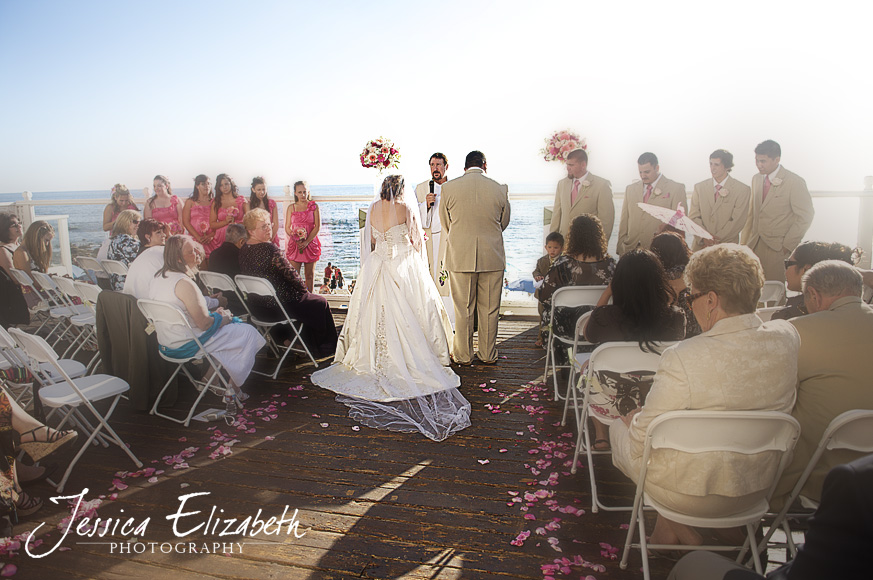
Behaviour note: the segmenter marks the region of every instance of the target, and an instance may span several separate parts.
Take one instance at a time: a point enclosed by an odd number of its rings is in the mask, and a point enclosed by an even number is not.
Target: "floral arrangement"
[[[577,134],[567,130],[554,132],[550,137],[545,139],[546,146],[539,151],[546,161],[555,161],[566,162],[567,155],[572,151],[576,149],[583,149],[587,150],[587,142]]]
[[[378,139],[370,140],[366,145],[360,156],[361,165],[365,168],[377,168],[381,174],[384,169],[391,168],[397,168],[400,158],[400,153],[395,147],[393,142],[388,139],[380,136]]]
[[[305,228],[301,227],[299,227],[294,230],[294,234],[297,238],[299,241],[305,240],[308,234]]]

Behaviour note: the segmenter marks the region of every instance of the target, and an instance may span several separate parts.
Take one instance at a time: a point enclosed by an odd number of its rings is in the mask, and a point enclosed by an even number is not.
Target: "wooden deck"
[[[306,377],[310,369],[284,371],[278,381],[251,378],[246,388],[252,395],[246,414],[251,423],[242,430],[228,429],[224,423],[195,423],[189,428],[120,407],[111,422],[147,467],[164,472],[118,479],[116,471],[136,469],[118,448],[90,448],[77,466],[63,495],[75,495],[88,487],[87,500],[107,496],[97,512],[101,518],[150,520],[145,533],[122,535],[121,530],[102,538],[68,535],[62,545],[69,548],[36,560],[22,553],[6,560],[18,566],[17,578],[171,578],[175,580],[207,578],[278,578],[543,579],[542,566],[567,557],[570,574],[555,573],[555,578],[641,578],[639,556],[633,556],[627,572],[602,553],[601,541],[621,549],[627,513],[590,513],[587,471],[569,475],[574,427],[560,428],[560,406],[552,401],[549,390],[535,384],[542,372],[544,350],[534,347],[534,324],[526,320],[500,321],[500,363],[461,368],[462,391],[472,404],[472,426],[439,444],[418,435],[386,432],[356,426],[330,392],[314,387]],[[178,539],[166,517],[179,511],[179,496],[201,492],[211,494],[190,499],[183,510],[204,512],[178,521],[182,532],[207,519],[213,504],[219,517],[280,517],[287,504],[289,518],[296,508],[300,539],[283,527],[282,534],[218,537],[223,525],[211,536],[199,531]],[[34,550],[41,554],[61,540],[55,527],[70,509],[47,502],[42,510],[16,527],[16,534],[46,522],[39,534],[45,543]],[[606,500],[630,502],[631,487],[603,456],[599,478]],[[146,550],[141,554],[120,553],[122,544],[135,537]],[[215,543],[234,543],[232,555],[202,552]],[[671,563],[652,560],[653,578],[665,578]],[[221,459],[208,457],[224,443],[225,431],[235,442]],[[189,466],[175,469],[169,463],[187,447],[194,451],[191,457],[176,457]],[[33,491],[45,499],[57,494],[44,483]],[[512,500],[537,491],[547,496],[532,502]],[[199,553],[162,553],[162,549],[188,549],[191,542]],[[523,530],[531,533],[521,546],[510,544]],[[130,487],[110,492],[115,479]],[[533,474],[537,460],[552,463]],[[138,547],[132,542],[123,548],[134,552]],[[207,399],[219,407],[216,396]]]

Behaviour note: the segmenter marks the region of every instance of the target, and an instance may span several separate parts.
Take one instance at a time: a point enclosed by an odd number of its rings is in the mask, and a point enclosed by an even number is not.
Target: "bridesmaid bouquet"
[[[400,152],[394,147],[394,143],[388,139],[383,137],[378,137],[380,138],[369,141],[360,155],[360,159],[361,163],[364,168],[377,168],[380,173],[385,169],[390,168],[397,168],[400,158]]]
[[[568,130],[557,131],[550,137],[545,139],[546,146],[539,151],[546,161],[555,161],[566,162],[567,155],[572,151],[579,148],[587,150],[587,144],[584,138],[580,138],[579,135]]]
[[[308,234],[305,228],[301,227],[299,227],[293,231],[295,235],[299,241],[305,240]]]
[[[204,235],[208,232],[209,228],[209,225],[205,222],[200,222],[197,227],[198,231],[202,234]]]

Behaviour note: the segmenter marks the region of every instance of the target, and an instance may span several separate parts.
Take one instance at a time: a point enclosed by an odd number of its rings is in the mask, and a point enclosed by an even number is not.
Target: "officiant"
[[[429,158],[429,165],[432,178],[417,185],[415,192],[421,215],[422,223],[426,238],[426,245],[429,269],[439,291],[442,296],[449,296],[449,285],[447,280],[441,285],[439,280],[440,273],[444,268],[445,243],[442,239],[442,230],[439,213],[440,194],[442,185],[447,181],[447,175],[448,163],[447,158],[443,153],[437,152]]]

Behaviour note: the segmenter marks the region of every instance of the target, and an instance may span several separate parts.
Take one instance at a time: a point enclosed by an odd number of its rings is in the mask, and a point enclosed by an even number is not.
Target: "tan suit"
[[[508,199],[508,187],[488,178],[480,168],[470,168],[460,177],[445,183],[442,188],[439,212],[446,243],[445,263],[449,276],[455,313],[455,330],[453,353],[455,361],[464,364],[472,362],[472,342],[474,311],[478,312],[478,357],[485,363],[495,362],[497,358],[496,340],[498,316],[505,263],[503,232],[510,222],[510,205]]]
[[[805,181],[797,175],[780,166],[775,177],[782,180],[779,184],[772,184],[766,199],[762,201],[764,175],[757,174],[753,177],[751,186],[752,196],[748,218],[741,236],[741,242],[751,248],[759,258],[764,269],[765,279],[770,280],[785,281],[784,261],[802,240],[814,217],[814,207]]]
[[[648,249],[654,236],[664,223],[639,208],[637,204],[644,201],[645,185],[639,181],[627,186],[623,203],[616,250],[619,256],[637,247],[638,243],[642,248]],[[654,185],[653,191],[647,203],[675,210],[680,202],[687,208],[685,186],[661,175],[658,181]]]
[[[705,229],[717,239],[719,243],[738,243],[740,234],[747,220],[751,194],[751,188],[728,175],[722,190],[716,199],[715,186],[711,178],[694,185],[688,216],[696,223]],[[703,240],[695,236],[692,248],[695,251],[705,248]]]
[[[558,182],[550,227],[550,232],[559,231],[566,239],[573,219],[580,215],[587,214],[595,215],[601,220],[606,238],[610,238],[614,224],[615,211],[610,181],[589,173],[582,182],[589,182],[588,187],[581,182],[578,196],[575,204],[571,203],[573,180],[566,177]]]
[[[873,338],[873,308],[865,304],[857,297],[845,297],[834,302],[828,310],[795,318],[789,321],[797,328],[801,338],[798,368],[798,391],[796,404],[791,414],[801,423],[801,432],[792,461],[785,470],[773,498],[781,498],[780,504],[793,488],[816,448],[823,433],[830,421],[843,412],[856,409],[873,409]],[[852,451],[837,450],[825,452],[803,489],[802,495],[819,501],[825,476],[834,466],[852,461],[863,455]]]
[[[445,249],[445,237],[442,233],[441,222],[439,216],[439,203],[441,196],[441,192],[437,194],[437,198],[434,206],[431,210],[431,219],[428,224],[427,217],[428,211],[426,205],[426,198],[429,193],[429,187],[430,181],[426,181],[417,185],[415,189],[416,198],[419,205],[422,221],[423,230],[427,238],[425,244],[429,268],[441,296],[449,296],[449,287],[448,282],[441,285],[439,281],[440,273],[444,269]]]

